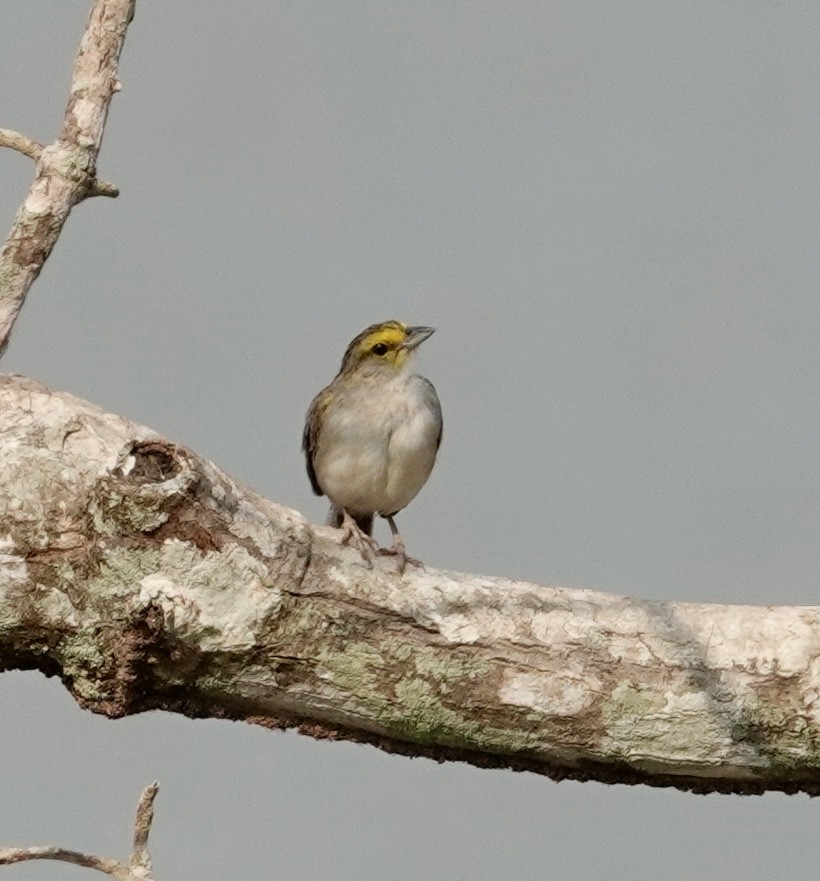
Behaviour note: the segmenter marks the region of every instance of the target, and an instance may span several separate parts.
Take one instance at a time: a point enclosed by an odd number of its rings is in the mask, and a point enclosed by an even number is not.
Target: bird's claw
[[[398,570],[399,574],[403,574],[407,565],[409,564],[416,567],[424,567],[423,562],[407,555],[403,544],[396,543],[392,547],[386,548],[378,548],[376,553],[381,556],[392,556],[396,557]]]
[[[374,555],[378,548],[378,543],[371,537],[361,530],[353,518],[345,512],[344,518],[341,528],[343,532],[341,539],[341,544],[346,545],[350,545],[356,548],[370,569],[373,567]]]

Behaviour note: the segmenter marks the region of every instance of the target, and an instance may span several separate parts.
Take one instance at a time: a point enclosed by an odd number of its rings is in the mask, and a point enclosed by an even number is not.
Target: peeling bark
[[[197,455],[115,415],[21,377],[0,377],[0,669],[36,669],[59,677],[83,707],[113,717],[159,708],[192,716],[231,717],[273,727],[297,726],[313,736],[368,741],[389,751],[534,771],[554,777],[667,785],[704,792],[820,791],[820,609],[661,603],[414,567],[399,577],[392,559],[368,568],[355,551],[339,545],[336,530],[310,524],[298,513],[258,496]]]

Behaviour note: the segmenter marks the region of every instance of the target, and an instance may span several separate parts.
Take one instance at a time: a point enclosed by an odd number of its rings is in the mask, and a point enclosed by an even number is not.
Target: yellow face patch
[[[391,324],[382,327],[378,330],[368,335],[362,342],[359,348],[361,361],[375,359],[401,366],[407,359],[409,352],[402,347],[407,335],[405,325]]]
[[[400,368],[411,354],[403,345],[407,338],[407,326],[397,321],[389,321],[376,325],[370,326],[357,336],[348,347],[342,363],[342,370],[349,369],[364,363],[386,363]]]

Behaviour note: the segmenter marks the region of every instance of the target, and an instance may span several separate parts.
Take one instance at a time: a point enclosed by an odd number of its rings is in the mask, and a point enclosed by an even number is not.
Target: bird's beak
[[[413,350],[430,337],[435,332],[435,328],[424,326],[413,326],[407,328],[407,334],[402,347],[408,350]]]

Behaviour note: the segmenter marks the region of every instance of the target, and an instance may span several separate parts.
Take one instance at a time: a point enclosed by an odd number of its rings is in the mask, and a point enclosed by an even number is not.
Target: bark
[[[312,525],[295,511],[261,498],[200,457],[120,417],[21,377],[0,377],[0,669],[36,669],[59,677],[83,707],[113,717],[159,708],[192,716],[231,717],[274,727],[296,726],[315,736],[372,742],[389,751],[541,772],[550,776],[675,786],[682,789],[754,793],[766,790],[820,791],[820,608],[726,606],[655,602],[415,567],[398,576],[394,560],[380,559],[372,569],[328,527]]]

